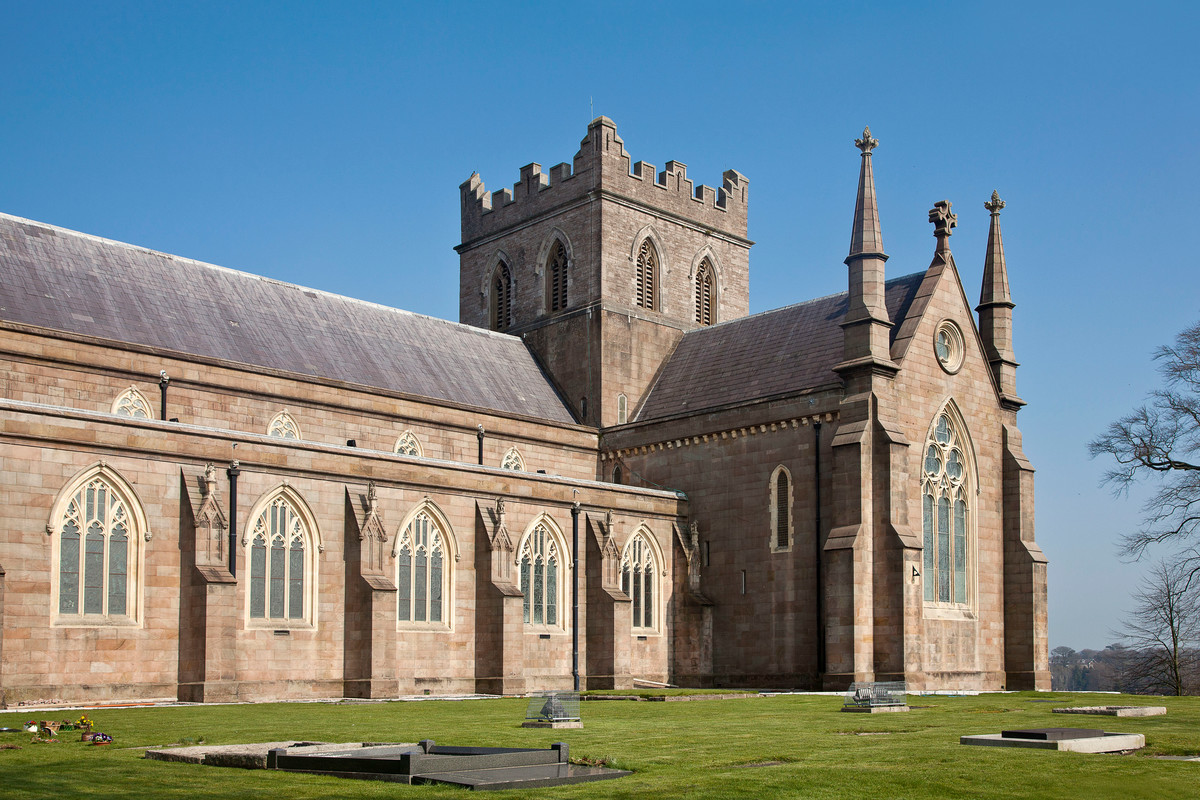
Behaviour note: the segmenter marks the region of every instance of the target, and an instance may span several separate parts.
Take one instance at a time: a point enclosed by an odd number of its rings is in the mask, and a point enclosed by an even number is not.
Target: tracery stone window
[[[525,471],[525,465],[522,457],[517,449],[513,447],[506,452],[501,463],[501,468],[518,471]]]
[[[76,483],[65,495],[51,530],[55,538],[57,611],[57,622],[69,624],[138,624],[141,592],[140,551],[143,536],[148,535],[144,514],[129,488],[109,469],[101,465]]]
[[[714,278],[711,264],[706,257],[701,263],[696,273],[695,300],[695,323],[706,326],[713,323]]]
[[[922,472],[923,562],[924,600],[929,603],[966,605],[971,599],[970,572],[972,538],[971,531],[971,477],[967,454],[969,450],[963,429],[947,410],[939,415],[925,446]]]
[[[655,298],[656,285],[656,279],[659,257],[654,245],[648,237],[641,244],[636,259],[636,306],[651,310],[655,310],[657,306]]]
[[[561,612],[562,586],[565,582],[560,579],[563,565],[563,551],[553,530],[544,522],[539,522],[524,539],[518,552],[519,583],[523,596],[523,620],[528,625],[561,628],[563,624]]]
[[[117,415],[138,419],[153,419],[151,407],[145,396],[132,385],[120,394],[114,402],[111,412]]]
[[[792,483],[790,474],[786,467],[779,465],[772,474],[770,484],[771,549],[775,551],[790,550],[792,542]]]
[[[252,622],[258,620],[277,625],[312,623],[314,618],[316,567],[314,533],[307,514],[303,513],[297,498],[290,492],[279,490],[265,504],[254,518],[247,542],[249,573],[249,616]]]
[[[301,439],[299,427],[295,420],[285,409],[276,415],[269,423],[267,432],[268,436],[285,439],[294,440]]]
[[[411,430],[406,430],[399,436],[395,445],[394,452],[401,455],[420,457],[424,454],[419,441]]]
[[[443,530],[443,524],[427,508],[416,514],[400,535],[396,545],[398,612],[398,622],[407,627],[446,627],[452,605],[449,601],[452,583],[453,561],[447,531]]]
[[[622,555],[621,568],[621,588],[631,599],[632,629],[636,632],[656,631],[659,616],[657,612],[658,594],[657,572],[654,551],[644,531],[639,530],[627,544]]]
[[[491,298],[490,321],[492,329],[498,331],[507,330],[513,323],[513,281],[511,271],[507,263],[501,260],[495,268],[491,283]]]
[[[547,286],[549,295],[548,306],[551,312],[561,311],[567,308],[568,298],[568,259],[566,250],[561,240],[556,240],[554,245],[551,249],[547,264],[546,271]]]

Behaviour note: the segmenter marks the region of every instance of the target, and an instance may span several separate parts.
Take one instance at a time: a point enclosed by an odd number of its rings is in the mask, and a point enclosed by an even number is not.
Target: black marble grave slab
[[[1001,734],[1003,738],[1027,739],[1045,741],[1063,741],[1067,740],[1100,737],[1105,736],[1105,731],[1096,729],[1062,728],[1039,728],[1041,729],[1005,730]]]

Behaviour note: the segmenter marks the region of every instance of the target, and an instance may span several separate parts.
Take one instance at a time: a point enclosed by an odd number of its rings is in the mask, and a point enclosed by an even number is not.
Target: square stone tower
[[[460,322],[521,336],[541,361],[580,422],[602,428],[632,420],[650,383],[685,331],[748,315],[750,241],[747,237],[748,180],[738,172],[727,169],[720,189],[692,183],[682,162],[668,161],[662,171],[642,161],[632,164],[612,120],[599,116],[590,125],[572,164],[560,163],[545,174],[537,162],[523,167],[515,187],[488,193],[477,173],[461,185],[462,243],[455,248],[460,255]]]

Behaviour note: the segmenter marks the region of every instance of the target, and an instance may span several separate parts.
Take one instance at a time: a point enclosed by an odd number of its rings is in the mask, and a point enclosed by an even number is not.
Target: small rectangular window
[[[746,594],[746,571],[741,569],[741,594],[744,595]]]
[[[711,544],[707,539],[704,543],[703,557],[702,566],[711,566]]]

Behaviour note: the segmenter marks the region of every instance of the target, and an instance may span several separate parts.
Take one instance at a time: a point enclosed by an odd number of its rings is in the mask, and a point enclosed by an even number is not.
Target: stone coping
[[[1052,712],[1058,714],[1104,715],[1120,717],[1145,717],[1163,715],[1167,713],[1166,707],[1146,706],[1089,706],[1087,707],[1055,708]]]
[[[1137,750],[1145,747],[1145,737],[1141,734],[1130,734],[1105,732],[1102,736],[1057,740],[1031,739],[1005,737],[1001,734],[968,735],[960,737],[960,744],[967,745],[1028,748],[1083,753],[1108,753]]]

